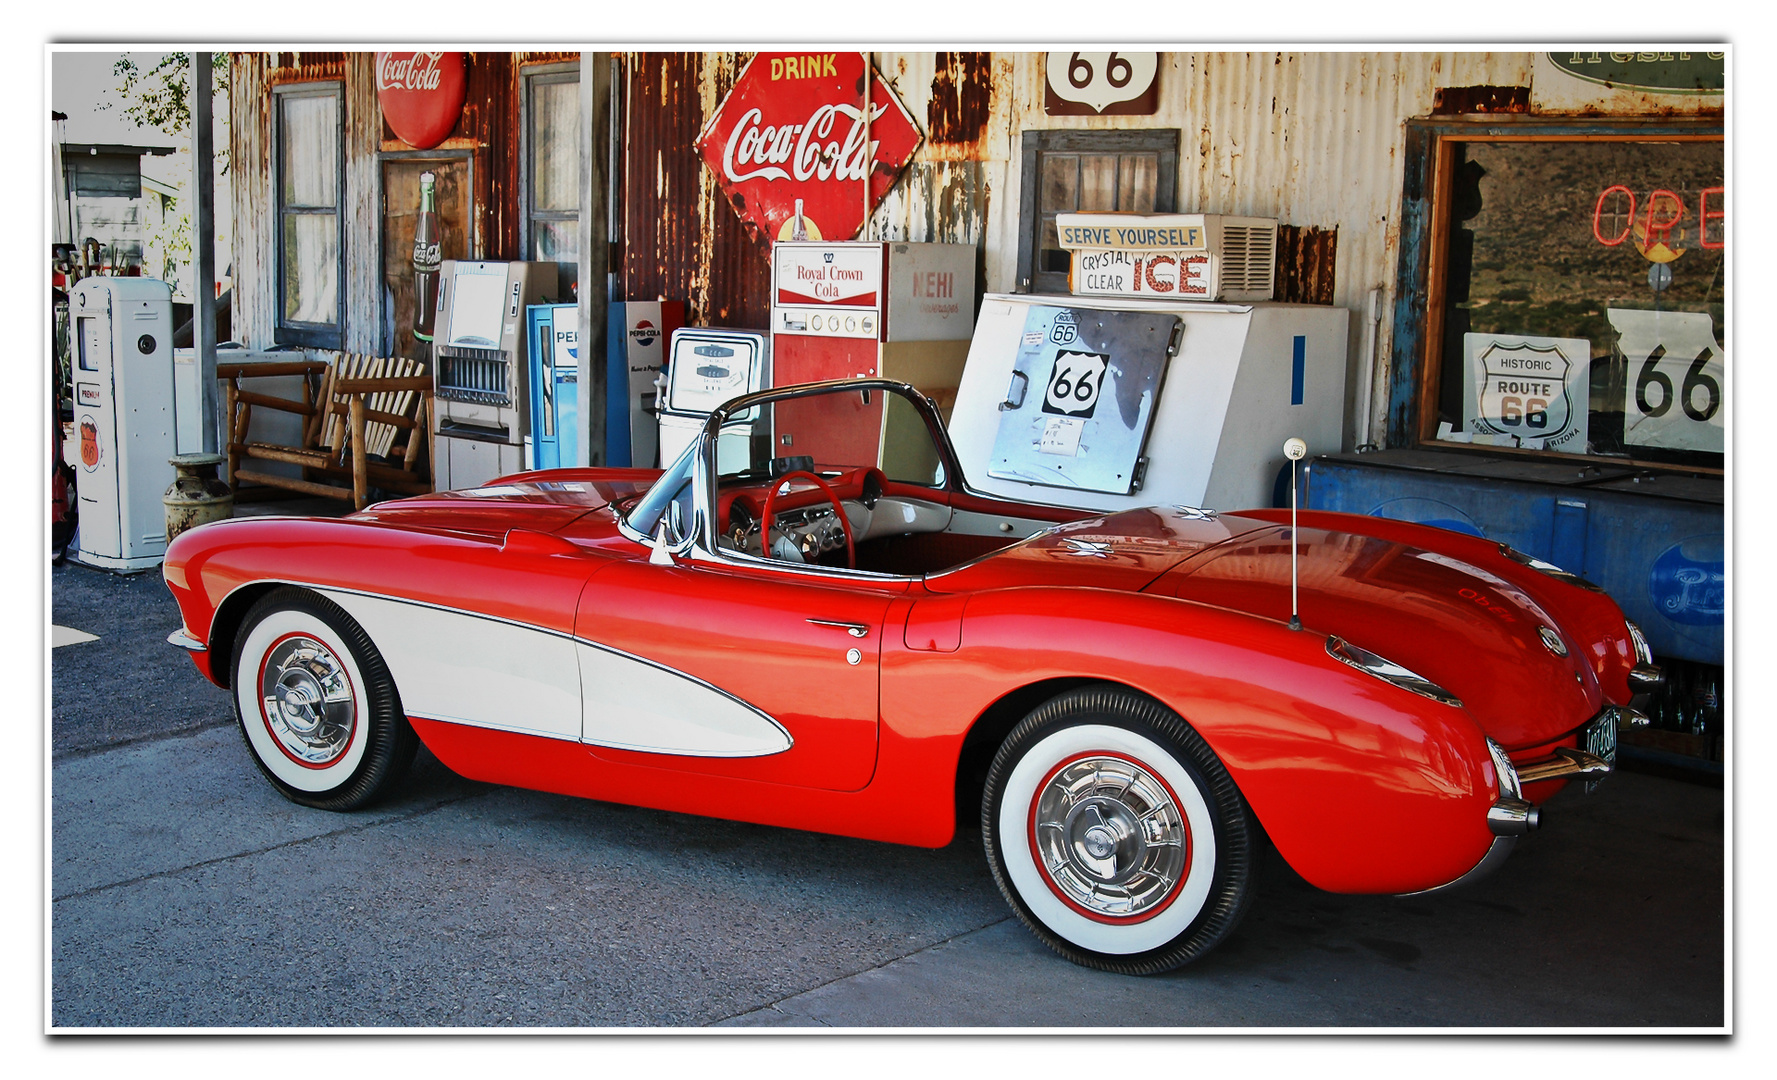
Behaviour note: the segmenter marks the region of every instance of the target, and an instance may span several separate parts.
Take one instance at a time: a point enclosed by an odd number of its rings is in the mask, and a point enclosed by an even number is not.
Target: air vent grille
[[[1221,283],[1223,292],[1252,292],[1270,294],[1274,285],[1276,231],[1274,226],[1247,226],[1227,225],[1222,232]]]

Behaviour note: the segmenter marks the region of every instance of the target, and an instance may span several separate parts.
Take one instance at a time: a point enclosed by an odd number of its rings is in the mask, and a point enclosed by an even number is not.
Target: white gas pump
[[[172,342],[171,289],[166,283],[149,278],[94,276],[78,282],[71,295],[74,399],[74,446],[68,460],[77,467],[80,522],[78,560],[91,566],[134,573],[160,564],[166,549],[164,494],[175,476],[168,459],[177,453],[178,408]]]

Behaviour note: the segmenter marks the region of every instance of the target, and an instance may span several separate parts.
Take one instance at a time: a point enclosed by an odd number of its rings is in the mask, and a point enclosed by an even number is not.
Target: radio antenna
[[[1290,463],[1291,477],[1291,526],[1290,530],[1291,550],[1291,610],[1290,629],[1299,631],[1303,626],[1299,616],[1298,587],[1299,545],[1297,534],[1298,499],[1297,494],[1297,464],[1307,453],[1307,444],[1298,437],[1292,437],[1284,443],[1283,450]]]

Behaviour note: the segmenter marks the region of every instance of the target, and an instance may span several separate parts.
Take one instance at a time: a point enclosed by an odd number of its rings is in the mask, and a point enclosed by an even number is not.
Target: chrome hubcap
[[[268,727],[287,754],[303,764],[324,765],[339,756],[350,743],[356,713],[350,681],[337,658],[326,646],[311,638],[296,635],[280,642],[269,652],[262,667],[261,695]]]
[[[1163,904],[1185,872],[1188,858],[1187,831],[1180,811],[1164,784],[1144,767],[1123,758],[1096,756],[1073,761],[1055,773],[1036,794],[1035,825],[1038,860],[1056,891],[1064,898],[1096,915],[1111,917],[1142,916]]]

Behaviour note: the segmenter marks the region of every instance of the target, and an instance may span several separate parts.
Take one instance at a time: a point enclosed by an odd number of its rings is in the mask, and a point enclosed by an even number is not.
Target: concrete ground
[[[52,621],[98,637],[52,650],[50,1017],[55,1030],[127,1028],[379,1027],[1226,1028],[1722,1028],[1724,1024],[1724,809],[1721,789],[1652,775],[1620,772],[1591,797],[1566,792],[1545,810],[1545,824],[1494,877],[1464,892],[1411,898],[1334,896],[1312,889],[1279,864],[1268,868],[1253,910],[1237,932],[1205,960],[1160,978],[1130,979],[1072,966],[1049,952],[1010,914],[985,868],[976,832],[936,852],[652,811],[465,782],[423,752],[399,796],[370,812],[339,816],[287,803],[257,773],[235,728],[226,694],[203,681],[165,637],[179,617],[157,573],[122,578],[71,564],[52,571]]]

